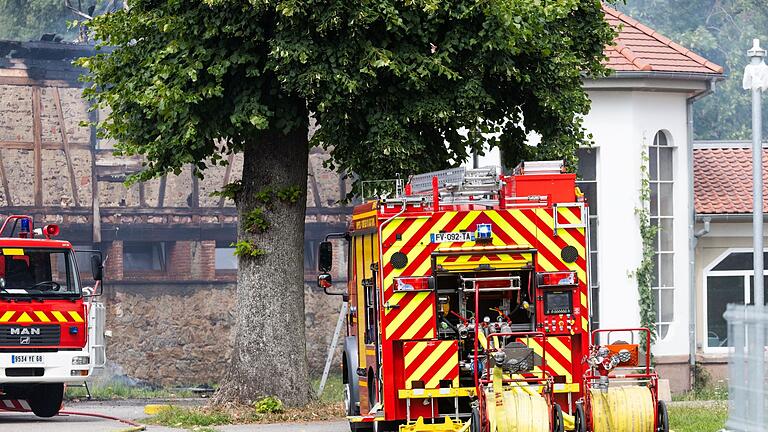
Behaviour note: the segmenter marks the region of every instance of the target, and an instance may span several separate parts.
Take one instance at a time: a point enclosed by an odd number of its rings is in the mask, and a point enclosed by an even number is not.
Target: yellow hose
[[[493,373],[493,388],[486,392],[486,411],[490,424],[490,432],[548,432],[550,428],[549,411],[546,401],[538,392],[530,390],[525,383],[514,385],[508,389],[504,389],[502,383],[503,374],[501,368],[495,367]]]
[[[650,391],[647,387],[639,386],[628,386],[624,387],[612,387],[606,392],[590,388],[593,425],[593,432],[653,432],[654,422],[654,414],[653,399]]]

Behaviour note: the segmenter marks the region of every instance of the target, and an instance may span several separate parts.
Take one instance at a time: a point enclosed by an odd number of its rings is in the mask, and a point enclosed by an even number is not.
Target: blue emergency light
[[[28,218],[21,218],[20,222],[21,222],[20,228],[20,232],[26,234],[30,233],[30,222]]]
[[[492,230],[492,224],[477,224],[477,240],[488,240],[492,239],[493,235]]]

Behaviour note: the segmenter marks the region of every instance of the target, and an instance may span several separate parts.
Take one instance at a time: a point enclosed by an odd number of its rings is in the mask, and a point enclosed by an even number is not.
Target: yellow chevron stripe
[[[580,302],[581,306],[585,308],[588,307],[588,300],[587,295],[583,292],[581,292],[580,295]]]
[[[385,238],[392,234],[407,218],[394,218],[384,226],[383,230],[383,235]]]
[[[33,319],[25,312],[23,312],[16,321],[17,322],[33,322]]]
[[[509,224],[495,211],[489,211],[485,213],[507,234],[508,234],[517,245],[532,247],[530,243]],[[538,253],[537,260],[538,265],[545,271],[556,271],[557,269],[547,258]],[[522,216],[522,211],[518,210],[512,210],[511,213],[519,221]],[[538,231],[534,225],[532,233],[535,237]],[[530,229],[529,225],[526,229]],[[526,217],[525,220],[529,220]]]
[[[401,339],[404,340],[412,339],[430,320],[434,318],[434,312],[429,308],[422,313],[422,314],[409,328],[402,336]]]
[[[406,389],[412,389],[412,381],[417,381],[425,375],[429,370],[452,345],[449,341],[448,343],[440,343],[430,355],[422,362],[421,366],[408,377],[406,381]]]
[[[67,322],[67,318],[59,311],[52,311],[51,314],[60,322]]]
[[[562,216],[567,220],[568,224],[576,225],[577,224],[581,224],[582,220],[573,213],[570,208],[558,208],[558,214]],[[580,210],[584,211],[585,209]]]
[[[420,304],[426,300],[429,293],[427,292],[418,292],[411,299],[391,322],[386,326],[386,333],[387,337],[395,332]],[[413,294],[411,293],[401,293],[404,294]]]
[[[552,347],[566,359],[572,360],[572,353],[559,338],[552,337],[547,339],[548,345]],[[566,379],[566,383],[572,383],[572,376],[570,372],[565,374]]]
[[[15,313],[15,311],[6,311],[0,318],[0,322],[8,322]]]
[[[582,325],[583,331],[588,332],[589,332],[589,323],[587,318],[582,316]]]
[[[447,361],[430,380],[425,386],[425,388],[436,388],[439,386],[440,380],[447,376],[450,372],[458,367],[458,356],[456,356]],[[458,387],[458,378],[452,379],[453,387]]]
[[[433,232],[438,232],[446,226],[453,218],[457,214],[454,212],[447,212],[440,217],[437,222],[433,224],[425,235],[410,251],[401,251],[407,254],[409,263],[418,258],[430,243],[429,238],[429,234]],[[413,236],[425,223],[429,222],[429,218],[423,218],[414,222],[402,236],[404,240]],[[404,269],[394,269],[384,278],[384,285],[385,289],[393,285],[394,278],[400,276]],[[395,247],[392,247],[385,252],[383,262],[388,262],[392,254],[401,250]],[[423,272],[418,275],[423,275],[427,272]],[[429,263],[428,259],[424,261]]]
[[[75,322],[83,322],[83,319],[78,312],[74,311],[69,311],[69,314]]]
[[[586,257],[585,253],[585,245],[579,242],[569,233],[567,229],[558,229],[558,236],[562,238],[566,243],[566,244],[574,246],[577,249],[579,257],[583,259]],[[541,209],[537,209],[536,214],[540,219],[550,227],[554,227],[554,221],[551,215],[545,210]],[[582,233],[583,235],[583,229],[578,229]],[[558,257],[559,255],[559,249],[558,251]]]
[[[40,321],[45,322],[49,322],[51,321],[45,313],[41,311],[34,311],[34,313],[38,318]]]
[[[402,235],[402,243],[405,244],[408,240],[412,238],[416,232],[420,230],[429,220],[429,217],[417,217],[414,221]],[[399,247],[393,246],[388,249],[384,254],[385,262],[389,262],[389,258],[396,252],[401,251]],[[386,228],[388,232],[387,235],[392,235],[388,225]]]
[[[552,235],[545,232],[537,231],[537,239],[541,245],[545,248],[555,257],[559,257],[561,253],[560,249],[554,242],[550,236]],[[565,263],[561,261],[559,262],[570,270],[575,271],[580,281],[586,282],[586,271],[576,263]],[[553,221],[545,209],[536,209],[535,212],[536,217],[542,217],[549,218],[549,225]],[[533,224],[528,218],[523,215],[520,216],[528,223]],[[557,271],[558,269],[553,265],[551,270],[544,269],[547,271]],[[544,256],[539,255],[540,262]],[[575,240],[569,235],[569,236],[575,243]],[[561,233],[566,233],[563,229]]]
[[[428,344],[423,342],[421,343],[415,343],[411,345],[411,349],[406,355],[404,361],[404,366],[407,368],[414,362],[426,348]]]

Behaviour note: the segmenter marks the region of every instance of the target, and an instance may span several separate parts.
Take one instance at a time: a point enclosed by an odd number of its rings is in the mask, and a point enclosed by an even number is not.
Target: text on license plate
[[[42,363],[43,359],[42,355],[11,355],[11,364],[29,364]]]
[[[452,242],[462,242],[475,241],[475,233],[462,231],[462,232],[435,233],[431,233],[431,243]]]

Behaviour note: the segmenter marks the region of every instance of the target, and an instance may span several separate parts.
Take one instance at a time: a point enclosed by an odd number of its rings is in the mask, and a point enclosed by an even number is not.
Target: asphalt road
[[[113,432],[124,431],[132,426],[114,420],[70,414],[63,414],[50,419],[41,419],[30,413],[20,413],[0,411],[0,432]],[[65,407],[65,411],[98,414],[136,421],[140,423],[146,416],[143,411],[145,401],[117,401],[115,402],[96,402],[68,403]],[[218,432],[345,432],[349,430],[346,421],[340,420],[335,422],[264,425],[231,425],[214,427]],[[181,429],[154,426],[147,426],[147,431],[156,432],[185,431]]]

